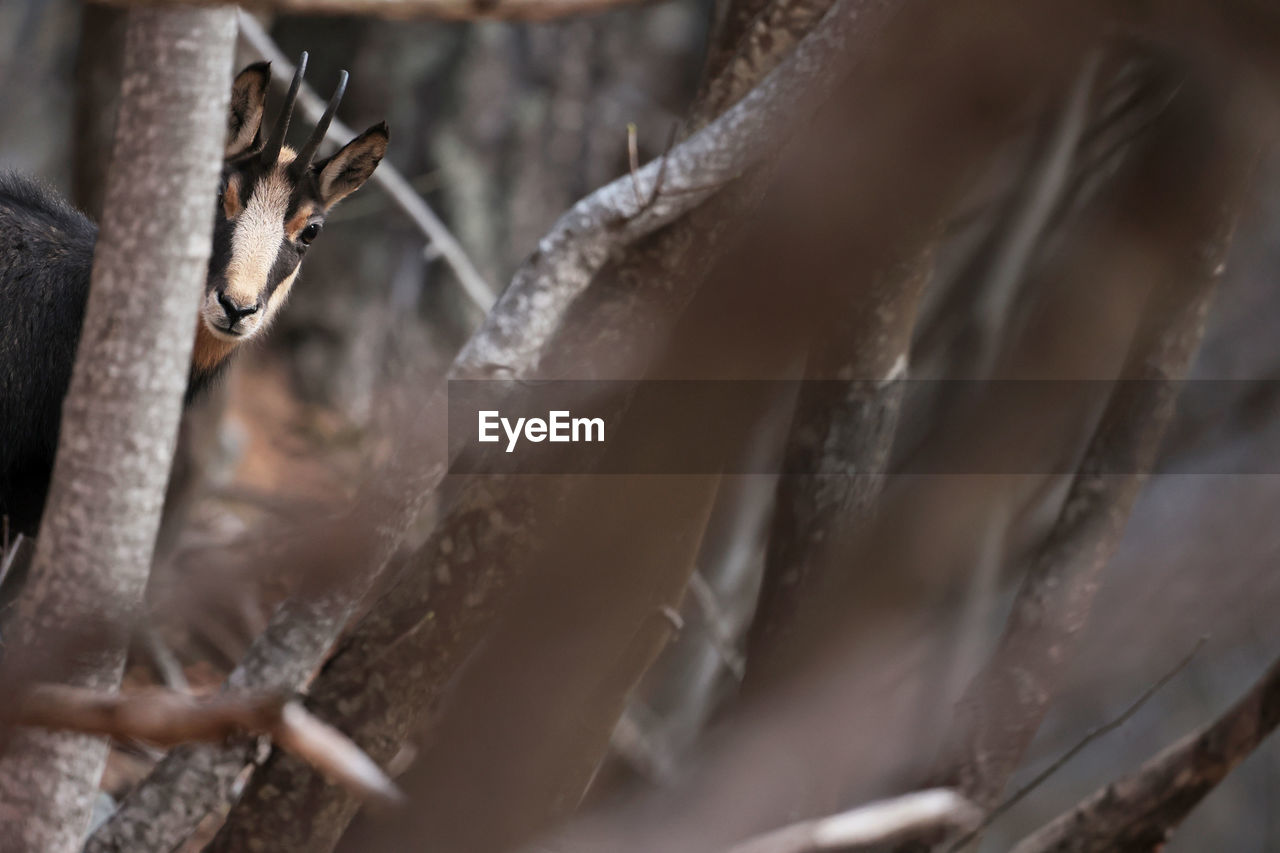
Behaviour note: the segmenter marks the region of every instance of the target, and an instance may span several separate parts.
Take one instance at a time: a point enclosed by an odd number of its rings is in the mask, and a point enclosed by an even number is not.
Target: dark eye
[[[310,223],[303,229],[299,235],[299,240],[304,244],[308,245],[314,240],[321,230],[321,225],[318,223]]]

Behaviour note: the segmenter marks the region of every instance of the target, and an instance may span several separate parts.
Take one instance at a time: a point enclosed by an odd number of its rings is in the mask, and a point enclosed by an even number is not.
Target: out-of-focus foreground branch
[[[797,823],[735,845],[728,853],[813,853],[830,850],[853,851],[878,848],[884,844],[905,842],[930,837],[941,831],[964,831],[973,827],[981,818],[981,811],[971,802],[950,789],[932,789],[864,805],[839,814]]]
[[[1195,806],[1280,725],[1280,661],[1275,662],[1245,696],[1215,721],[1164,750],[1132,774],[1112,782],[1016,845],[1013,853],[1120,853],[1124,851],[1160,849]]]
[[[162,747],[197,741],[215,741],[236,735],[266,735],[278,746],[295,754],[364,801],[384,805],[397,805],[403,799],[393,782],[362,751],[337,730],[315,718],[297,702],[280,695],[238,695],[230,692],[203,698],[159,688],[124,694],[111,694],[85,688],[56,685],[39,685],[29,688],[0,718],[5,724],[112,737],[119,740],[138,740]]]
[[[1223,271],[1230,233],[1258,154],[1262,129],[1242,116],[1240,96],[1224,97],[1225,88],[1213,86],[1215,68],[1177,62],[1164,68],[1179,80],[1177,93],[1147,132],[1148,140],[1135,154],[1111,204],[1146,223],[1142,240],[1154,240],[1146,254],[1154,284],[1122,370],[1055,523],[1038,552],[1017,595],[1005,631],[989,661],[965,691],[939,776],[984,807],[993,805],[1019,763],[1057,692],[1099,585],[1099,577],[1118,545],[1134,501],[1151,471],[1182,380],[1198,347],[1208,305]],[[1153,188],[1177,186],[1176,195],[1162,195]]]
[[[635,3],[640,0],[247,0],[239,4],[248,9],[266,12],[307,15],[359,15],[395,19],[425,18],[452,21],[508,20],[515,21],[545,21],[597,12]],[[160,6],[191,5],[170,0],[105,0],[108,4],[126,6]],[[218,0],[196,0],[197,5],[214,5]]]

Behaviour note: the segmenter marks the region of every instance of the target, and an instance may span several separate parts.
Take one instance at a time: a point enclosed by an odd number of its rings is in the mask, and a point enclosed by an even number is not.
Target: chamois
[[[261,132],[270,73],[269,62],[250,65],[234,79],[204,300],[195,324],[195,339],[186,400],[188,404],[224,370],[234,349],[265,329],[288,296],[305,253],[322,228],[328,210],[370,178],[389,142],[386,123],[375,124],[328,159],[314,159],[345,89],[347,73],[343,70],[335,93],[306,144],[297,152],[283,144],[308,57],[303,53],[272,134],[264,140]],[[88,294],[97,225],[37,181],[0,172],[0,517],[8,516],[10,531],[34,535],[43,511],[56,449],[63,400],[69,384]]]

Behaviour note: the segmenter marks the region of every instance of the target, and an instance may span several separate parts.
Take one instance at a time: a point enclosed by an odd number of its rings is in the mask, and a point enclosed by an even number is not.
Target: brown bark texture
[[[73,643],[83,649],[71,671],[60,673],[71,684],[110,689],[119,684],[125,651],[122,639],[107,632],[94,636],[92,625],[131,614],[141,604],[157,532],[190,361],[192,327],[210,253],[209,213],[213,208],[224,139],[235,22],[231,10],[153,9],[129,13],[120,111],[84,327],[67,398],[53,479],[30,580],[19,605],[9,659],[15,667],[41,668],[46,651]],[[79,849],[106,755],[106,742],[82,735],[19,730],[10,738],[0,765],[0,814],[4,850],[53,852]]]

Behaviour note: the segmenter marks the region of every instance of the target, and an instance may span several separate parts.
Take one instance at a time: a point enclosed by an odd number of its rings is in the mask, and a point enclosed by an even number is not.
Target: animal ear
[[[264,114],[265,102],[270,75],[270,63],[260,62],[247,67],[237,75],[233,83],[228,121],[226,142],[224,157],[228,159],[239,155],[255,147],[259,141],[259,131]]]
[[[319,193],[322,204],[327,209],[360,187],[372,174],[385,153],[389,138],[388,126],[383,122],[371,127],[331,157],[317,164]]]

